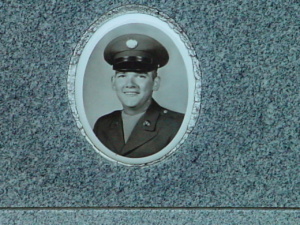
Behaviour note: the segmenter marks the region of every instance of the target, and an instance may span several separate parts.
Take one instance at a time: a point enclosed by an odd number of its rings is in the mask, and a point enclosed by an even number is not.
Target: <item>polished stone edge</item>
[[[4,209],[0,211],[0,220],[2,225],[9,224],[277,224],[299,224],[300,214],[300,210],[296,209],[270,209],[265,210],[263,209],[60,209],[62,210],[56,209]]]

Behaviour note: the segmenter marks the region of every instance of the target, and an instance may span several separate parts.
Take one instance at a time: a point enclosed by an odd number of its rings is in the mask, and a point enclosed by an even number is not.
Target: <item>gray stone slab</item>
[[[67,1],[15,1],[0,2],[0,88],[0,149],[0,207],[192,207],[300,207],[299,153],[300,145],[299,111],[300,107],[299,44],[299,3],[295,1],[183,1]],[[128,3],[137,3],[156,8],[175,19],[188,36],[196,51],[202,69],[202,104],[200,118],[195,128],[184,144],[175,154],[158,164],[143,168],[130,168],[110,162],[98,155],[80,133],[73,118],[67,98],[67,74],[69,61],[73,51],[81,36],[94,20],[109,10]],[[20,224],[18,219],[38,217],[46,221],[45,211],[0,211],[5,222],[15,221]],[[140,222],[148,218],[174,220],[180,216],[162,211],[155,211],[151,213],[125,210],[118,217],[136,215]],[[243,221],[264,214],[254,211],[242,211],[226,211],[227,215],[232,213]],[[283,221],[292,213],[291,219],[297,217],[294,211],[266,211],[267,218],[272,218],[278,212]],[[70,211],[51,211],[50,215],[62,221],[72,217]],[[187,218],[195,213],[205,219],[205,211],[181,211]],[[100,218],[103,211],[82,211],[80,215],[89,214]],[[215,215],[220,221],[226,217],[218,211]],[[110,218],[114,211],[103,212]]]
[[[20,210],[14,211],[8,210],[0,211],[1,224],[5,225],[8,224],[65,224],[63,225],[74,224],[196,224],[213,224],[249,225],[263,224],[266,225],[295,225],[299,224],[300,215],[299,211],[291,210],[223,210],[205,210],[163,209],[157,210],[149,209],[140,210],[142,209],[114,210],[105,209],[99,210],[91,209],[89,210]]]

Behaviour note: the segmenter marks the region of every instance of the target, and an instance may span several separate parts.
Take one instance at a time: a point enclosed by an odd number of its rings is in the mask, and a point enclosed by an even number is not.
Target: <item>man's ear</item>
[[[113,90],[117,89],[115,87],[115,76],[114,74],[111,78],[111,85]]]
[[[154,82],[152,90],[155,91],[157,91],[159,89],[160,85],[160,77],[158,76],[154,78]]]

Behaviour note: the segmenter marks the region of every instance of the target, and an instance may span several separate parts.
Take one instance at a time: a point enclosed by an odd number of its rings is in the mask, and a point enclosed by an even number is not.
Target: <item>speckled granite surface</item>
[[[1,136],[0,147],[0,207],[189,207],[300,207],[300,134],[299,119],[300,99],[299,89],[300,83],[299,69],[300,5],[298,1],[179,1],[66,1],[11,1],[1,0],[0,5],[0,132]],[[96,153],[80,133],[73,118],[68,101],[66,88],[68,64],[73,50],[84,32],[94,20],[109,10],[128,3],[137,3],[156,8],[173,18],[184,30],[196,50],[203,74],[202,105],[201,115],[197,126],[179,151],[161,163],[145,168],[129,168],[111,163]],[[2,216],[23,213],[19,211],[5,213],[1,211]]]
[[[267,225],[288,225],[298,225],[300,217],[298,212],[292,210],[288,211],[272,210],[211,210],[169,210],[165,209],[161,210],[155,210],[151,209],[143,210],[95,210],[66,210],[56,211],[52,210],[46,211],[40,210],[22,211],[0,211],[0,216],[2,219],[3,224],[63,224],[65,225],[72,224],[142,224],[148,225],[149,224],[179,224],[212,225],[218,224],[227,225],[256,225],[260,224]]]

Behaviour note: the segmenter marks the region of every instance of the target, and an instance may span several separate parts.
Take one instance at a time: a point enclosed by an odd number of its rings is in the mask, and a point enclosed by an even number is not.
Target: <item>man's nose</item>
[[[134,77],[128,77],[126,81],[126,87],[136,87],[136,84],[134,80]]]

